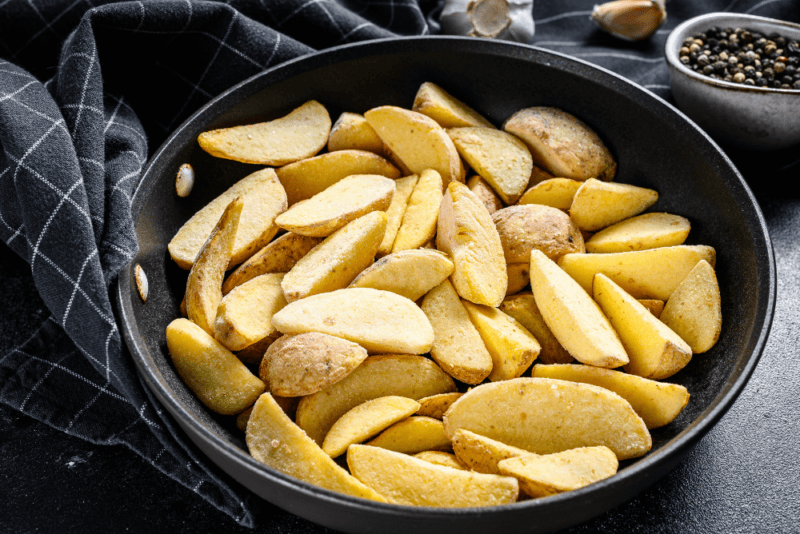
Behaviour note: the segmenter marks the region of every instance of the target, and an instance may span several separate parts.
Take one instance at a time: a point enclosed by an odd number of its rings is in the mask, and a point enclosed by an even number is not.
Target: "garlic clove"
[[[596,5],[591,17],[600,28],[615,36],[626,40],[635,41],[645,39],[654,33],[664,22],[667,16],[663,0],[617,0],[600,5]]]
[[[445,0],[440,20],[442,33],[446,34],[493,38],[528,43],[532,40],[534,32],[534,23],[532,15],[533,0]]]
[[[175,187],[177,195],[182,198],[187,197],[190,193],[193,187],[195,179],[195,173],[193,168],[188,162],[180,167],[176,177]]]
[[[511,25],[510,10],[507,0],[479,0],[470,5],[467,12],[469,18],[472,24],[473,29],[470,35],[482,37],[494,38],[507,29]]]
[[[146,303],[148,295],[149,290],[149,286],[147,277],[144,271],[138,263],[135,267],[134,272],[135,276],[134,276],[138,292],[142,301]]]

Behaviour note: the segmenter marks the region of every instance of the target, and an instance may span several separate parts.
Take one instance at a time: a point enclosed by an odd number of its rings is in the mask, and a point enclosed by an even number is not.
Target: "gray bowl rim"
[[[637,84],[609,70],[570,56],[529,45],[456,36],[424,36],[381,39],[338,46],[282,63],[240,82],[211,100],[180,125],[149,159],[132,198],[132,216],[137,227],[147,193],[159,177],[148,174],[155,161],[170,150],[183,130],[197,120],[208,121],[253,94],[276,82],[319,67],[347,60],[396,51],[406,46],[423,45],[433,51],[494,54],[510,57],[522,57],[525,52],[534,51],[567,64],[558,67],[569,71],[588,68],[599,72],[631,91],[644,93],[657,106],[672,112],[675,123],[690,127],[697,134],[699,142],[706,142],[717,158],[717,163],[728,167],[737,180],[728,184],[749,200],[753,211],[750,223],[754,231],[758,268],[768,276],[766,294],[760,298],[754,327],[762,326],[750,356],[742,366],[735,366],[730,377],[708,408],[674,438],[648,456],[621,470],[614,476],[581,489],[549,497],[490,507],[456,508],[426,508],[375,502],[341,494],[312,485],[268,467],[211,431],[169,393],[168,386],[155,366],[136,324],[133,312],[134,286],[131,279],[131,263],[120,271],[116,296],[123,326],[122,332],[135,363],[146,384],[171,414],[183,424],[190,426],[200,439],[243,469],[289,490],[345,507],[356,513],[360,510],[383,513],[387,517],[403,518],[409,515],[436,520],[468,516],[483,516],[502,513],[512,507],[528,509],[532,514],[537,510],[572,500],[592,499],[638,480],[641,491],[659,479],[667,471],[658,467],[676,464],[724,415],[742,391],[759,361],[772,325],[776,294],[776,271],[774,253],[766,222],[756,199],[741,175],[728,157],[705,132],[675,107]]]

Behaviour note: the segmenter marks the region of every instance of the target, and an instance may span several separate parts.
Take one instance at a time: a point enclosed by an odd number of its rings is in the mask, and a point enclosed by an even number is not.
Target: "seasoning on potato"
[[[607,183],[591,178],[584,182],[575,194],[570,209],[570,215],[575,224],[583,230],[596,231],[607,227],[643,212],[657,201],[658,193],[653,190],[627,184]]]
[[[348,287],[366,287],[389,291],[405,297],[413,301],[420,299],[434,287],[439,285],[451,275],[454,269],[453,263],[442,253],[435,250],[416,249],[399,251],[384,257],[360,273]]]
[[[567,214],[560,210],[547,206],[531,204],[507,207],[494,213],[492,218],[503,246],[504,256],[507,263],[530,263],[530,251],[535,248],[545,253],[548,258],[556,262],[563,254],[585,252],[584,242],[580,231]]]

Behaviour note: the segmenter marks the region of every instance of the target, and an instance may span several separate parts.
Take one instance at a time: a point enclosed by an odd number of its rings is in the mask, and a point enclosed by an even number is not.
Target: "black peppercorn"
[[[800,80],[798,80],[794,82],[793,87],[796,89],[800,89]]]
[[[754,80],[750,78],[746,78],[748,79],[745,79],[744,84],[754,86],[755,84]]]
[[[773,88],[780,88],[782,84],[780,83],[782,82],[775,80],[777,81],[773,81],[772,84]]]
[[[797,71],[796,67],[790,64],[791,65],[787,65],[784,71],[784,74],[791,76],[793,76]]]
[[[778,74],[783,73],[786,67],[787,66],[783,63],[778,61],[776,61],[774,65],[774,71]]]
[[[764,87],[767,86],[767,82],[764,78],[760,78],[756,80],[756,86],[760,87]]]
[[[781,79],[782,83],[785,84],[792,84],[793,82],[793,77],[791,76],[783,76]]]
[[[707,65],[703,68],[702,72],[707,75],[714,73],[714,69],[711,65]]]
[[[698,56],[697,61],[698,64],[702,66],[707,66],[711,63],[709,58],[707,55],[703,54],[703,55]],[[712,67],[712,71],[713,73],[713,69]]]

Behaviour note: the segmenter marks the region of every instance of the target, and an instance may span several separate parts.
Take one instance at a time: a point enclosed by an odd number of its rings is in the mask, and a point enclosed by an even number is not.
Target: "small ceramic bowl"
[[[670,74],[673,95],[680,109],[720,142],[743,148],[758,150],[775,150],[789,147],[800,143],[800,90],[777,89],[748,86],[711,78],[693,71],[679,62],[679,51],[685,39],[713,27],[742,28],[767,34],[775,32],[791,40],[800,40],[800,25],[778,20],[745,14],[723,13],[712,13],[693,18],[682,23],[671,32],[665,44],[665,54]]]

